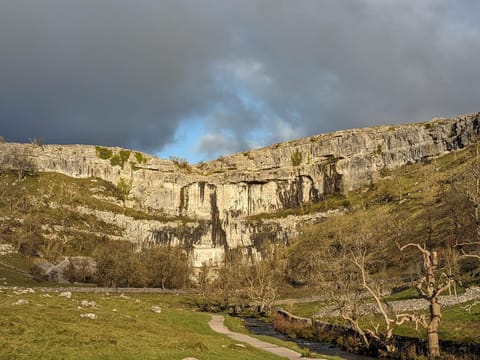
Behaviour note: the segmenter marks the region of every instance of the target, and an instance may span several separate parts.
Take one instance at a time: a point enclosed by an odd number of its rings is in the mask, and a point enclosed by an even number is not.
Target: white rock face
[[[259,242],[268,240],[285,241],[296,234],[305,221],[320,221],[326,214],[305,218],[298,217],[259,222],[249,221],[248,216],[299,207],[308,202],[315,203],[327,195],[352,190],[377,179],[380,171],[431,159],[462,148],[478,141],[480,130],[480,115],[476,113],[451,119],[437,119],[431,122],[399,126],[390,126],[343,131],[311,137],[230,156],[206,163],[192,166],[123,150],[128,156],[123,166],[111,164],[111,160],[100,158],[96,147],[84,145],[41,145],[0,143],[0,169],[30,168],[47,172],[57,172],[76,178],[97,177],[117,185],[121,179],[131,182],[132,187],[125,204],[147,212],[161,212],[179,219],[166,222],[133,219],[127,216],[79,207],[80,212],[92,214],[108,223],[114,224],[125,230],[121,237],[133,241],[139,246],[179,244],[190,250],[196,267],[205,262],[215,263],[222,260],[226,248],[246,247],[255,253]],[[119,155],[122,149],[109,148],[113,155]]]

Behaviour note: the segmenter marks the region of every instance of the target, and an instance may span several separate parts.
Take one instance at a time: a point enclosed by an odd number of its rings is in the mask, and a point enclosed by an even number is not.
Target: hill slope
[[[27,247],[34,243],[40,244],[41,254],[51,260],[65,254],[91,254],[94,248],[107,239],[124,239],[135,243],[138,248],[170,244],[184,246],[190,253],[195,266],[208,262],[220,262],[226,250],[239,247],[253,254],[259,253],[265,241],[288,243],[301,233],[306,224],[318,224],[331,215],[328,210],[343,209],[350,203],[356,204],[349,192],[375,183],[388,172],[409,164],[420,164],[463,149],[478,141],[480,130],[479,113],[450,119],[439,119],[419,124],[351,130],[311,137],[227,157],[194,166],[179,160],[169,161],[124,149],[82,145],[61,146],[0,143],[1,191],[0,195],[1,241]],[[424,176],[425,185],[433,191],[428,176]],[[392,182],[400,178],[401,173],[394,173]],[[457,164],[454,160],[449,166],[453,169]],[[428,168],[416,165],[422,171]],[[408,201],[401,206],[411,206]],[[359,200],[370,202],[375,199]]]

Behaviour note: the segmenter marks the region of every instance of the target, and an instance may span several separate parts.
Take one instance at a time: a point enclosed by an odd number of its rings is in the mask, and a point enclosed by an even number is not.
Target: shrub
[[[189,172],[192,170],[189,164],[186,159],[179,157],[174,156],[170,156],[169,159],[179,168],[185,170]]]
[[[122,162],[122,168],[124,163],[129,159],[131,152],[130,150],[120,150],[119,155]]]
[[[313,333],[313,329],[311,325],[306,325],[302,323],[294,321],[290,321],[283,316],[276,313],[274,313],[271,318],[272,318],[272,324],[274,329],[282,333],[287,335],[292,338],[297,338],[312,339],[314,334]]]
[[[45,139],[43,138],[29,138],[31,144],[35,146],[38,146],[42,147],[45,143]]]
[[[96,146],[96,154],[98,158],[106,160],[111,158],[113,154],[112,150],[110,149],[98,146]]]
[[[295,166],[299,166],[302,162],[302,155],[297,149],[291,156],[292,165]]]
[[[115,156],[111,157],[110,162],[112,166],[119,166],[123,168],[123,164],[119,155],[113,155]]]
[[[130,150],[119,150],[121,151],[117,154],[116,154],[110,158],[110,162],[112,166],[120,166],[123,170],[125,162],[129,159],[131,152]]]
[[[95,255],[95,259],[97,263],[97,284],[102,286],[115,287],[144,287],[147,283],[146,279],[147,277],[145,266],[141,261],[139,254],[134,251],[134,246],[132,242],[119,240],[117,241],[108,241],[96,250]]]
[[[139,164],[145,164],[147,162],[147,158],[141,153],[139,152],[135,152],[134,154],[136,159]]]
[[[126,179],[122,178],[120,178],[117,185],[117,188],[119,195],[120,198],[124,204],[125,206],[125,202],[132,188],[132,180],[128,181]]]
[[[147,283],[151,286],[164,288],[186,288],[190,286],[190,282],[192,271],[191,263],[187,253],[181,247],[174,247],[159,246],[149,249],[144,249],[141,255],[142,256],[142,260],[147,271],[148,277]]]

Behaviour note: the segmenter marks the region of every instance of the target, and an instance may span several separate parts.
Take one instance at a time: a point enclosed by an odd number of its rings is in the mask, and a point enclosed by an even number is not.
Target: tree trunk
[[[438,335],[438,329],[440,322],[441,316],[441,312],[440,305],[436,297],[431,299],[430,312],[431,319],[430,323],[428,327],[428,349],[430,357],[436,357],[440,356],[440,351]]]
[[[429,357],[436,357],[440,356],[440,350],[438,336],[437,330],[432,330],[432,332],[429,328],[428,333],[428,347]]]

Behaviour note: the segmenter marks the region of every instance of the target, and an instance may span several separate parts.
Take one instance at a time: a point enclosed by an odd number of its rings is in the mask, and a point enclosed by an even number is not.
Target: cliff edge
[[[192,165],[180,160],[164,160],[142,153],[123,149],[84,145],[43,145],[8,143],[0,143],[0,169],[7,170],[61,173],[70,177],[103,179],[120,188],[124,194],[124,206],[148,213],[161,213],[170,217],[170,221],[136,220],[126,215],[120,215],[88,208],[79,208],[78,211],[90,214],[122,228],[125,237],[141,246],[150,246],[154,244],[181,244],[191,250],[195,266],[199,266],[204,262],[216,262],[222,260],[225,249],[241,247],[257,253],[262,241],[288,241],[301,227],[303,223],[320,221],[326,214],[321,213],[262,221],[252,221],[252,216],[285,210],[322,202],[328,196],[339,195],[375,181],[383,170],[425,161],[459,150],[478,141],[480,134],[480,112],[448,119],[437,119],[427,122],[408,125],[388,126],[341,131],[306,138],[220,158],[210,162]]]

